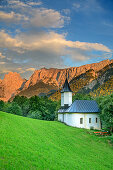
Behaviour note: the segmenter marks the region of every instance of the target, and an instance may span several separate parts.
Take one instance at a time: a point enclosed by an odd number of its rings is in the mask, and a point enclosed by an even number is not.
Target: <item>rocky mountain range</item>
[[[52,68],[48,69],[44,68],[35,71],[29,79],[30,80],[23,79],[18,73],[14,72],[14,73],[10,72],[6,74],[3,80],[0,79],[0,100],[8,101],[11,98],[18,94],[18,95],[30,97],[34,95],[47,95],[51,97],[49,98],[56,100],[59,98],[60,94],[60,92],[59,94],[61,88],[64,83],[67,74],[67,77],[71,87],[74,92],[74,94],[80,91],[80,90],[89,93],[93,92],[92,93],[92,95],[94,95],[96,89],[98,92],[98,88],[109,81],[111,85],[110,89],[113,89],[112,83],[113,79],[112,80],[113,72],[113,60],[103,60],[102,62],[89,64],[78,67],[72,67],[64,69],[60,69]]]

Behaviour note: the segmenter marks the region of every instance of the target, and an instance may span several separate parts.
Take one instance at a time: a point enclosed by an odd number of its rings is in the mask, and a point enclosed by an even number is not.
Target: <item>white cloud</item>
[[[22,47],[23,42],[15,38],[13,38],[3,30],[1,31],[0,32],[0,47],[3,48],[7,48],[15,51],[19,51],[22,52],[18,49]]]
[[[21,14],[18,14],[17,12],[17,14],[14,12],[13,11],[9,13],[8,13],[1,11],[0,12],[0,20],[2,20],[4,22],[13,22],[17,21],[15,22],[19,21],[23,21],[21,20],[27,21],[28,19],[29,18]]]
[[[88,51],[92,50],[101,51],[110,52],[111,50],[109,48],[102,44],[97,43],[93,43],[83,42],[75,41],[77,42],[71,43],[72,45],[72,47],[78,48],[84,50],[88,50]]]
[[[63,50],[63,48],[72,48],[79,49],[87,51],[95,50],[97,51],[101,51],[110,52],[111,50],[109,48],[102,44],[96,43],[81,42],[77,41],[73,42],[75,41],[67,41],[65,36],[64,34],[60,34],[53,32],[48,32],[50,33],[45,33],[38,35],[29,35],[29,36],[24,34],[24,36],[23,34],[21,38],[21,34],[19,37],[22,42],[22,38],[23,40],[23,45],[25,45],[24,49],[33,51],[31,50],[43,49],[41,48],[47,49],[47,48],[52,50],[52,51],[58,52]],[[29,42],[31,43],[28,43]],[[51,48],[52,46],[52,49]]]
[[[9,3],[8,4],[12,6],[14,9],[14,7],[17,8],[27,7],[28,6],[27,3],[21,2],[23,1],[15,0],[11,0],[7,2]]]
[[[33,6],[37,6],[42,5],[42,2],[40,1],[36,2],[29,2],[26,4]]]
[[[11,23],[9,22],[16,24],[18,22],[23,26],[27,28],[31,28],[34,27],[38,28],[38,27],[55,28],[62,28],[64,26],[64,22],[67,21],[67,23],[70,19],[69,17],[61,15],[62,14],[58,11],[51,9],[44,8],[38,7],[34,7],[36,8],[32,7],[37,4],[37,5],[42,3],[40,2],[26,2],[26,3],[19,1],[11,1],[13,0],[9,1],[9,5],[11,5],[12,9],[12,11],[8,13],[4,12],[5,11],[0,11],[0,19],[2,22]],[[16,11],[15,8],[18,8]],[[14,12],[15,10],[16,12],[16,13]],[[30,6],[31,5],[33,6]],[[25,22],[22,22],[23,21]]]
[[[44,9],[39,9],[35,10],[32,12],[32,16],[30,20],[30,25],[37,27],[41,27],[52,28],[62,28],[64,25],[64,20],[67,19],[66,17],[62,16],[59,12],[52,9],[48,9],[42,8]]]
[[[40,32],[37,34],[20,34],[17,36],[13,38],[2,30],[0,33],[0,46],[4,48],[7,48],[20,53],[23,53],[27,51],[36,51],[36,50],[48,52],[53,52],[59,55],[65,55],[65,52],[66,48],[74,49],[76,50],[77,49],[85,51],[91,51],[93,50],[107,52],[111,52],[111,50],[106,46],[102,44],[96,43],[92,43],[75,41],[67,41],[65,36],[64,34],[60,34],[53,32],[45,33],[47,32]]]

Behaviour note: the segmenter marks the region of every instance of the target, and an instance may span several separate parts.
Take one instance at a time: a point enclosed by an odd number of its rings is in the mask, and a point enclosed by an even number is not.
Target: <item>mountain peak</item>
[[[90,82],[93,79],[99,75],[97,75],[99,71],[103,69],[104,67],[109,66],[112,62],[113,64],[113,60],[111,60],[107,59],[98,63],[94,63],[85,65],[78,67],[72,67],[63,69],[51,68],[48,69],[46,68],[45,67],[39,70],[35,70],[31,77],[30,77],[28,81],[25,81],[27,80],[21,78],[20,74],[16,72],[10,72],[7,74],[5,76],[3,80],[0,80],[0,85],[2,90],[4,87],[5,99],[6,100],[7,100],[13,95],[17,94],[17,92],[21,91],[23,91],[29,88],[29,89],[38,84],[40,81],[44,83],[45,85],[53,87],[53,91],[55,87],[55,90],[59,88],[64,84],[66,76],[66,72],[67,74],[68,80],[69,82],[78,76],[83,75],[81,74],[87,73],[87,77],[91,75],[92,79],[90,77]],[[37,96],[38,94],[37,89],[35,92]],[[37,87],[38,86],[34,87],[37,88]],[[89,79],[88,80],[89,82]],[[52,91],[52,88],[51,89]]]
[[[25,81],[25,79],[22,79],[19,73],[15,72],[9,72],[9,73],[5,75],[3,80],[2,81],[0,85],[1,89],[3,89],[4,93],[4,96],[1,97],[5,98],[3,100],[7,101],[11,96],[15,94],[18,89],[21,88],[22,85]]]

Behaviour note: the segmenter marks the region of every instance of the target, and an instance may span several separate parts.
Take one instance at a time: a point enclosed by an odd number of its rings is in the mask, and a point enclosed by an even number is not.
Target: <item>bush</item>
[[[76,100],[93,100],[93,98],[89,95],[91,94],[80,93],[76,93],[73,97],[73,101]]]
[[[34,96],[29,99],[30,113],[34,112],[35,110],[36,112],[39,111],[41,112],[41,115],[40,119],[45,120],[53,120],[51,121],[55,120],[55,113],[57,105],[57,103],[50,100],[45,96],[46,97],[42,97]]]
[[[28,114],[27,117],[35,119],[40,119],[41,121],[42,117],[42,113],[38,110],[37,111],[33,111]]]
[[[9,102],[5,103],[4,104],[3,111],[6,112],[8,112],[8,109],[11,105],[11,103]]]
[[[102,123],[102,127],[105,128],[105,129],[110,131],[111,134],[113,130],[113,94],[110,95],[102,97],[98,97],[96,100],[99,105],[100,109],[100,116]]]
[[[29,99],[27,97],[23,96],[17,96],[19,95],[15,96],[15,99],[14,97],[13,102],[17,103],[20,107],[21,107],[23,116],[27,116],[27,114],[28,114],[30,110]]]
[[[13,102],[10,104],[9,105],[7,109],[7,112],[17,115],[22,115],[22,111],[21,108],[17,103]]]

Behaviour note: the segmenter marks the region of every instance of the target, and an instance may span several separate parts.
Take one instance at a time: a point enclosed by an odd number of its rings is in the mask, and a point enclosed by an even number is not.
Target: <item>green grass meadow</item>
[[[82,129],[70,127],[56,121],[45,121],[28,118],[6,113],[0,111],[0,170],[42,170],[74,170],[113,170],[113,151],[112,147],[107,140],[107,137],[98,137],[92,134],[88,134],[89,130]]]

